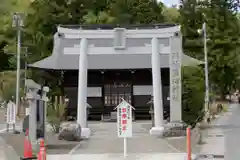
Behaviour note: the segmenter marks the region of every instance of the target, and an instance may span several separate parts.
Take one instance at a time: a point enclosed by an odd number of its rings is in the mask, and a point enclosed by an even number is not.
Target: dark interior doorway
[[[105,84],[104,87],[104,114],[111,114],[111,112],[114,112],[114,108],[119,104],[121,103],[122,99],[126,100],[127,102],[131,104],[132,102],[132,86],[130,83],[124,82],[119,83],[121,82],[115,83],[117,82],[110,84]]]

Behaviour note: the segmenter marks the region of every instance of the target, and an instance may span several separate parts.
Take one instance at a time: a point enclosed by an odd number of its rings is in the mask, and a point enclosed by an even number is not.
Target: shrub
[[[62,123],[64,119],[64,115],[66,106],[66,104],[58,104],[55,106],[54,107],[53,103],[49,103],[47,109],[47,120],[48,122],[51,126],[54,133],[59,133],[61,125],[61,123]]]
[[[183,79],[182,88],[182,105],[183,121],[189,125],[195,126],[195,124],[203,119],[204,114],[203,110],[204,104],[204,73],[202,68],[200,67],[184,67],[183,70],[183,74],[182,81]]]

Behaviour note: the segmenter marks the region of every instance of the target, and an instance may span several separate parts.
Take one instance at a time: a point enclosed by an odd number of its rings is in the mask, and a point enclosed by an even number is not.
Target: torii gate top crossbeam
[[[114,33],[119,29],[120,29],[124,30],[125,36],[125,38],[151,38],[155,37],[160,38],[169,38],[175,35],[179,35],[180,33],[180,26],[174,26],[172,27],[164,28],[160,28],[160,30],[157,26],[155,29],[137,29],[139,28],[133,29],[119,28],[115,28],[111,30],[107,30],[97,29],[93,30],[77,29],[71,29],[62,27],[58,27],[58,32],[59,34],[63,34],[65,38],[74,39],[79,39],[84,38],[93,39],[112,38],[114,38]]]
[[[65,45],[64,50],[64,54],[68,54],[71,55],[75,54],[79,54],[79,45],[81,39],[87,39],[88,41],[89,54],[151,54],[151,42],[152,38],[158,38],[159,45],[161,49],[161,54],[168,54],[171,52],[170,47],[170,37],[176,37],[179,39],[179,43],[181,43],[181,38],[182,38],[180,30],[180,26],[172,26],[174,27],[162,28],[157,28],[159,27],[148,29],[134,29],[118,28],[114,28],[109,30],[95,29],[96,30],[88,29],[73,29],[58,27],[58,34],[61,38],[61,41],[64,42],[65,40],[65,44],[72,44],[69,46]]]

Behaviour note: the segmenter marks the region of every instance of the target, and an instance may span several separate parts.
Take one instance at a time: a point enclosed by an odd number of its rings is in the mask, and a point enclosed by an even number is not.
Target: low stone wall
[[[186,136],[186,130],[187,126],[183,123],[169,123],[165,124],[165,130],[163,134],[164,137],[179,137]]]

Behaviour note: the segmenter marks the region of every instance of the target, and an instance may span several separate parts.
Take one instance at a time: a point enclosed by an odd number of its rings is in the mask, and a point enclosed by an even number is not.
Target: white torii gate
[[[162,88],[160,66],[160,54],[169,54],[170,82],[170,118],[171,122],[182,122],[181,99],[181,78],[182,48],[182,36],[180,30],[180,26],[173,26],[175,27],[148,29],[133,29],[117,28],[110,30],[105,30],[73,29],[58,27],[58,33],[63,35],[64,38],[71,39],[79,39],[80,45],[69,48],[64,48],[64,54],[79,54],[79,60],[78,95],[77,117],[77,121],[82,127],[82,136],[87,138],[90,136],[91,132],[87,125],[87,116],[86,112],[87,96],[87,86],[88,54],[151,54],[152,56],[151,60],[152,68],[153,92],[154,114],[155,126],[150,131],[150,135],[162,135],[164,130],[163,111]],[[146,43],[142,46],[132,46],[128,47],[127,39],[144,40],[149,40],[149,43]],[[94,41],[98,40],[100,41],[106,39],[112,39],[113,43],[113,46],[100,47],[94,44]],[[167,42],[169,46],[163,45],[163,41]]]

